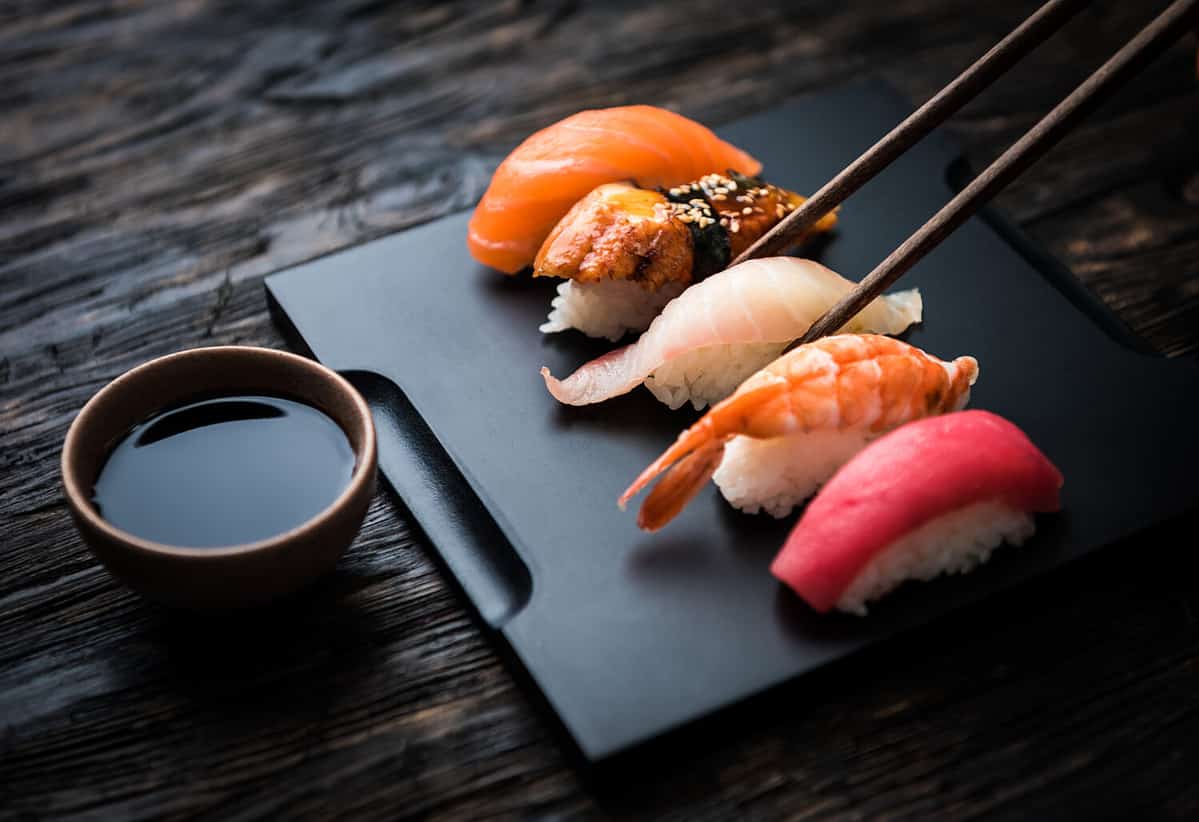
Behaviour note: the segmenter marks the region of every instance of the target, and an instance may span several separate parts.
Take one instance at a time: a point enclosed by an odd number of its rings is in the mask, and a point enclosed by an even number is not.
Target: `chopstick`
[[[780,254],[800,240],[805,230],[831,211],[906,151],[984,90],[1033,49],[1058,30],[1092,0],[1050,0],[939,92],[849,165],[735,259],[733,265],[752,258]]]
[[[856,288],[814,323],[803,337],[791,346],[809,342],[837,330],[934,248],[949,234],[1062,138],[1077,122],[1089,114],[1118,86],[1142,68],[1187,31],[1199,14],[1199,0],[1176,0],[980,174],[944,207],[898,247],[858,284]]]

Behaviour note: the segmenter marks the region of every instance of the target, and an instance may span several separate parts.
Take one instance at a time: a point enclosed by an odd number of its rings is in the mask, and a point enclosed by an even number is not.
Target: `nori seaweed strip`
[[[694,255],[693,281],[698,281],[725,268],[731,260],[731,248],[727,229],[721,225],[718,217],[719,213],[712,203],[702,192],[690,191],[675,195],[667,189],[658,188],[659,192],[670,202],[686,205],[690,205],[690,200],[700,198],[707,202],[715,219],[707,226],[701,227],[695,222],[687,222],[693,241]]]
[[[762,188],[768,186],[762,177],[756,176],[747,176],[731,169],[727,172],[727,176],[738,184],[739,188],[743,191],[753,188]]]

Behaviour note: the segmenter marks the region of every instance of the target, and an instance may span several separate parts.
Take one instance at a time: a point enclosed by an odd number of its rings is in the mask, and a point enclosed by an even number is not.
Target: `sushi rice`
[[[783,517],[815,493],[824,481],[876,436],[864,429],[816,431],[769,439],[757,439],[746,436],[734,436],[725,446],[724,457],[712,478],[729,504],[747,513],[765,512],[777,518]]]
[[[606,338],[614,342],[619,340],[630,331],[638,333],[646,329],[667,304],[686,288],[686,284],[673,282],[652,291],[630,280],[609,280],[582,283],[569,279],[558,285],[547,321],[538,328],[543,333],[556,333],[574,328],[589,336]]]
[[[645,380],[644,384],[658,400],[673,410],[678,409],[689,401],[697,411],[731,394],[746,378],[778,357],[788,342],[774,342],[730,343],[706,346],[685,353],[655,369]]]
[[[836,602],[837,609],[865,617],[868,602],[880,598],[906,580],[928,581],[942,574],[965,574],[987,561],[993,551],[1004,543],[1019,546],[1034,534],[1035,524],[1032,515],[995,501],[971,505],[928,522],[892,545],[869,562]]]

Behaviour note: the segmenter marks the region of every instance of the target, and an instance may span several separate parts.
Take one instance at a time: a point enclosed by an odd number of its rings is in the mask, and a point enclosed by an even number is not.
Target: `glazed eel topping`
[[[688,284],[725,268],[729,262],[805,201],[803,196],[755,178],[733,173],[709,174],[696,181],[667,189],[641,189],[631,183],[602,184],[577,203],[555,227],[540,250],[534,265],[534,276],[551,276],[589,282],[611,279],[634,281],[646,289],[656,290],[669,283]],[[824,216],[808,233],[829,231],[836,222],[835,213]]]

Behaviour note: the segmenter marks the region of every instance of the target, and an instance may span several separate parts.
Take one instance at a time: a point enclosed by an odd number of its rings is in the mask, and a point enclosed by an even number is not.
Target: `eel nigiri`
[[[821,315],[853,288],[855,284],[816,262],[788,257],[754,259],[720,272],[695,285],[665,307],[638,341],[586,363],[563,381],[553,377],[545,367],[541,371],[549,391],[560,402],[573,405],[597,403],[625,393],[643,383],[662,402],[675,410],[689,401],[698,409],[730,395],[746,378],[775,359]],[[843,331],[897,334],[921,320],[922,306],[920,294],[914,289],[875,299],[844,326]]]
[[[621,507],[660,474],[666,474],[643,502],[637,524],[647,531],[656,531],[672,520],[711,477],[730,504],[751,514],[763,509],[779,518],[813,494],[836,470],[872,439],[904,423],[925,417],[961,409],[978,374],[977,361],[965,355],[947,363],[903,342],[884,336],[847,334],[823,338],[796,348],[747,379],[732,396],[715,405],[647,468],[618,499]]]
[[[602,184],[574,205],[550,233],[534,261],[533,275],[563,278],[547,321],[539,329],[546,334],[574,328],[586,334],[616,341],[628,331],[643,332],[666,304],[692,283],[720,270],[806,200],[794,192],[730,171],[727,175],[711,173],[692,183],[658,191],[640,188],[627,182]],[[804,235],[831,230],[836,221],[836,213],[828,213]]]
[[[867,604],[909,579],[929,580],[942,573],[965,573],[985,561],[1003,541],[1019,545],[1036,530],[1032,513],[1059,511],[1062,474],[1017,426],[991,413],[974,410],[909,423],[872,443],[840,469],[809,505],[771,566],[772,574],[796,591],[816,611],[835,609],[865,615]]]
[[[553,227],[574,204],[600,184],[632,179],[644,186],[677,186],[711,172],[731,168],[743,174],[758,174],[762,165],[747,153],[716,137],[709,129],[681,115],[652,106],[638,105],[581,111],[531,135],[502,161],[470,220],[467,245],[475,260],[511,275],[529,265]]]

